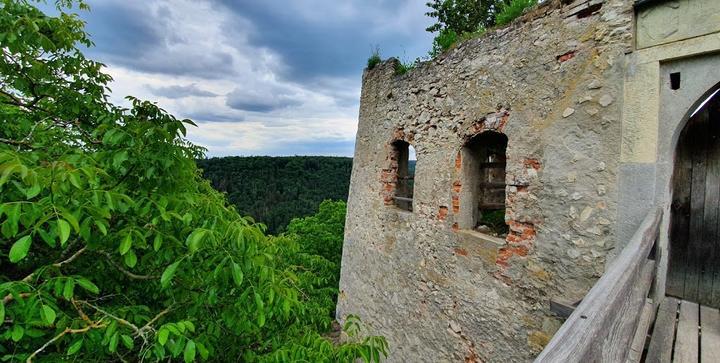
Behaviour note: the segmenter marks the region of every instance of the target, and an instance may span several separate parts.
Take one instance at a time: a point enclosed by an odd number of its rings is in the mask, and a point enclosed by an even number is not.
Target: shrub
[[[395,75],[403,75],[407,73],[417,67],[417,66],[421,61],[420,57],[419,59],[418,57],[415,61],[411,62],[403,61],[401,60],[396,63],[394,71],[395,71]]]
[[[429,54],[430,57],[433,58],[451,48],[458,40],[458,36],[456,32],[450,29],[442,29],[436,36],[433,41],[432,48]]]
[[[381,63],[382,61],[379,48],[376,47],[372,52],[371,56],[368,58],[367,65],[367,69],[370,70],[374,69],[377,65]]]
[[[502,6],[500,10],[496,15],[495,20],[496,25],[504,25],[509,23],[521,15],[522,15],[525,10],[526,9],[533,6],[537,4],[538,0],[513,0],[508,4]]]

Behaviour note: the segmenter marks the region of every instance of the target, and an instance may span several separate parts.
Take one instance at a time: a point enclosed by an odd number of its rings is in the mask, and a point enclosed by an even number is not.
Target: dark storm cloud
[[[215,112],[211,110],[204,110],[200,111],[191,111],[184,114],[183,117],[188,118],[194,121],[199,123],[206,122],[226,122],[230,123],[235,122],[241,122],[246,120],[245,116],[243,115],[226,114]]]
[[[219,95],[212,92],[201,89],[195,83],[185,86],[179,85],[175,85],[159,87],[155,87],[148,85],[146,86],[151,93],[157,96],[175,99],[190,97],[214,97]]]
[[[254,31],[248,33],[251,44],[262,47],[266,47],[281,55],[284,62],[287,66],[283,75],[287,80],[304,81],[318,76],[339,77],[353,76],[358,78],[373,48],[378,45],[384,54],[408,58],[424,54],[430,45],[422,39],[429,37],[424,32],[425,23],[418,23],[416,29],[406,34],[391,31],[385,32],[376,30],[379,21],[390,23],[396,20],[402,10],[403,1],[368,0],[351,2],[358,10],[356,16],[340,19],[322,15],[330,9],[341,7],[340,3],[334,0],[327,0],[302,3],[259,0],[213,0],[224,5],[238,16],[248,19],[254,27]],[[310,18],[297,16],[297,4],[306,4],[314,8],[319,16]],[[231,23],[227,29],[232,32]]]
[[[206,51],[193,45],[176,35],[176,28],[183,24],[175,24],[167,7],[152,7],[149,2],[139,2],[91,1],[91,12],[80,12],[80,16],[87,22],[87,30],[95,44],[88,52],[104,62],[122,66],[138,71],[163,74],[193,76],[212,79],[221,78],[233,73],[233,59],[230,54],[220,51]]]
[[[275,110],[295,106],[302,105],[301,96],[281,89],[273,89],[263,90],[256,88],[238,88],[231,92],[226,97],[226,104],[233,109],[254,112],[269,112]]]

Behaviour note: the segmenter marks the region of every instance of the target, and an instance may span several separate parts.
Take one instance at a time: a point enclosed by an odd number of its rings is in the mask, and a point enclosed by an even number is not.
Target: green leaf
[[[196,348],[195,344],[193,340],[188,340],[185,346],[184,354],[183,356],[184,360],[186,363],[193,362],[195,358],[196,352]]]
[[[163,241],[163,239],[162,235],[158,233],[155,237],[154,239],[153,246],[154,251],[158,251],[162,245]]]
[[[60,240],[60,244],[63,246],[67,241],[69,237],[70,233],[70,226],[68,222],[62,219],[58,219],[57,223],[59,231]]]
[[[11,333],[11,339],[15,342],[17,342],[21,340],[24,335],[24,329],[19,325],[17,324],[13,326]]]
[[[103,222],[97,220],[94,222],[98,229],[103,235],[107,235],[107,228]]]
[[[193,334],[195,331],[195,326],[192,322],[188,321],[184,321],[184,324],[188,331],[192,332]]]
[[[124,262],[128,267],[132,268],[136,266],[137,262],[137,257],[134,251],[130,250],[124,257]]]
[[[26,197],[27,199],[31,199],[38,195],[41,191],[41,186],[38,184],[33,184],[32,186],[25,191]]]
[[[9,254],[9,258],[11,263],[16,263],[23,259],[27,256],[32,241],[30,234],[21,238],[14,243],[11,248]]]
[[[164,346],[168,339],[169,335],[169,330],[164,328],[161,328],[158,333],[158,341],[160,344]]]
[[[118,340],[118,333],[116,332],[110,339],[109,345],[108,347],[110,352],[114,352],[117,350]]]
[[[237,286],[241,286],[243,281],[243,273],[240,266],[237,263],[233,262],[232,267],[232,273],[233,279],[235,283]]]
[[[69,173],[68,174],[68,178],[73,186],[74,186],[78,189],[82,189],[82,187],[81,182],[77,173],[73,172]]]
[[[77,284],[84,288],[86,290],[94,294],[98,294],[99,293],[99,289],[95,284],[88,280],[84,278],[78,278],[76,282],[77,282]]]
[[[4,299],[0,299],[0,326],[4,324],[5,314],[5,308],[3,300]]]
[[[128,155],[127,151],[121,151],[123,152],[116,153],[113,158],[113,166],[115,167],[119,167],[124,161],[128,160]]]
[[[197,342],[199,343],[196,343],[197,349],[201,356],[203,360],[207,360],[209,357],[209,352],[207,348],[201,343]]]
[[[128,233],[122,241],[119,247],[119,251],[121,255],[125,255],[130,249],[132,245],[131,233]]]
[[[167,287],[174,276],[177,269],[181,261],[176,261],[176,262],[168,266],[164,271],[161,276],[161,284],[162,288],[166,288]]]
[[[199,248],[200,243],[207,232],[207,230],[202,229],[198,229],[194,231],[187,237],[187,238],[186,242],[188,246],[191,253],[192,253],[196,252]]]
[[[51,307],[47,305],[43,305],[41,309],[41,316],[45,323],[49,325],[53,324],[56,318],[56,313]]]
[[[75,281],[71,278],[68,278],[66,282],[65,283],[63,290],[63,296],[66,300],[70,301],[73,298],[74,294]]]
[[[130,336],[126,335],[122,334],[124,335],[121,335],[121,339],[123,343],[124,346],[129,349],[133,349],[134,345],[134,341],[133,340]]]
[[[83,344],[83,339],[81,338],[76,340],[69,346],[69,347],[67,351],[67,355],[72,355],[77,353],[81,348]]]

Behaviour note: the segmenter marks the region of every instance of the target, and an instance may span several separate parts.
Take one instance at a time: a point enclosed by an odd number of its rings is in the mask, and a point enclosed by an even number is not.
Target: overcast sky
[[[425,54],[430,47],[432,35],[424,31],[431,21],[426,15],[425,0],[91,0],[91,12],[81,14],[97,47],[87,51],[92,58],[104,62],[115,80],[111,87],[117,103],[127,94],[155,101],[162,107],[179,117],[193,119],[200,127],[189,130],[189,139],[209,149],[208,156],[241,155],[331,155],[352,156],[357,120],[362,70],[373,47],[379,46],[383,57],[398,56],[408,61]]]

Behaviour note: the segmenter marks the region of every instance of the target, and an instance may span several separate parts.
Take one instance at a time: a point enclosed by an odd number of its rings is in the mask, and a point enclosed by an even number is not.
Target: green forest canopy
[[[269,233],[275,234],[283,231],[292,218],[311,215],[316,212],[320,203],[325,199],[346,201],[348,196],[352,159],[343,157],[298,156],[294,157],[275,157],[255,156],[253,157],[230,157],[203,159],[197,161],[199,168],[203,170],[205,177],[210,180],[214,188],[227,194],[228,200],[235,205],[241,215],[251,216],[257,221],[267,225]]]

